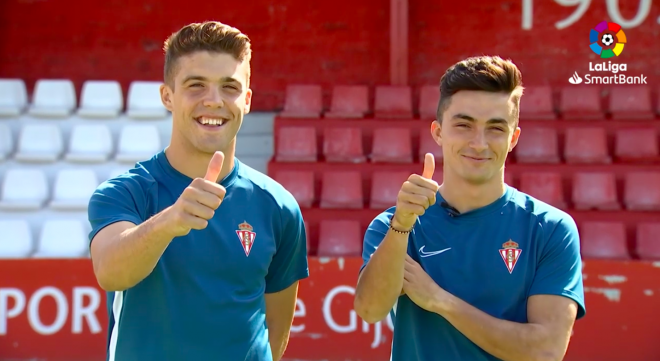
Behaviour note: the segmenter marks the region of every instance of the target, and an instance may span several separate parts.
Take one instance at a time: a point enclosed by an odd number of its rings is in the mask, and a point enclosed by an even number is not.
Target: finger
[[[223,164],[224,160],[224,154],[218,150],[213,156],[208,166],[206,174],[204,179],[213,182],[217,182],[222,169]]]
[[[430,204],[430,202],[429,198],[423,195],[407,193],[403,192],[399,197],[399,200],[405,202],[415,205],[418,205],[424,208],[428,208]]]
[[[426,153],[424,161],[424,167],[422,175],[423,177],[428,179],[432,179],[434,173],[435,167],[435,162],[434,157],[432,153]]]
[[[192,229],[199,230],[205,229],[208,225],[208,221],[205,219],[191,215],[192,214],[184,214],[183,217],[185,224]]]
[[[184,191],[185,199],[199,203],[215,210],[218,208],[224,197],[225,193],[225,188],[216,183],[211,183],[208,181],[202,179],[198,179],[193,182],[193,184]]]
[[[183,208],[185,212],[189,215],[200,218],[206,220],[210,220],[215,214],[214,210],[206,206],[194,201],[186,200],[183,204]]]

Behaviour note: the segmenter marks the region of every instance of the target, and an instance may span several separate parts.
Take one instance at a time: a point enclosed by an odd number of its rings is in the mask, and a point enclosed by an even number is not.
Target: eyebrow
[[[190,75],[185,78],[184,77],[183,83],[184,83],[195,80],[198,81],[209,81],[209,79],[203,76],[195,75]],[[220,82],[233,82],[240,83],[237,79],[230,77],[224,77],[220,79]]]
[[[466,120],[470,122],[476,122],[476,119],[468,115],[460,113],[453,115],[452,119],[459,119]],[[487,121],[488,124],[507,124],[508,126],[508,122],[506,119],[502,118],[492,118]]]

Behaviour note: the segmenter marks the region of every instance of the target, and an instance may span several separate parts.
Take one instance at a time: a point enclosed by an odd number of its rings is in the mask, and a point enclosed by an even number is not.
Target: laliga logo
[[[595,28],[590,30],[589,39],[591,50],[602,58],[611,58],[615,56],[619,56],[622,52],[624,48],[624,44],[627,43],[627,38],[620,25],[612,22],[603,21],[596,26]]]

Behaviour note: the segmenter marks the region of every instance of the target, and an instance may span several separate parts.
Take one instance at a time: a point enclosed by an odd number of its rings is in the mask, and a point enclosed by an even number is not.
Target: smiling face
[[[442,146],[444,166],[444,172],[449,173],[472,184],[482,184],[503,176],[504,165],[508,154],[516,146],[521,129],[517,126],[517,109],[515,98],[511,93],[464,90],[452,95],[445,110],[442,114],[441,122],[435,121],[432,128],[432,133],[438,144]]]
[[[249,66],[247,62],[236,60],[231,54],[218,52],[198,51],[178,58],[170,85],[162,85],[161,96],[167,109],[171,111],[173,116],[172,142],[183,146],[189,150],[204,153],[213,153],[219,150],[225,151],[229,147],[233,147],[244,116],[250,109],[252,91],[248,88]]]

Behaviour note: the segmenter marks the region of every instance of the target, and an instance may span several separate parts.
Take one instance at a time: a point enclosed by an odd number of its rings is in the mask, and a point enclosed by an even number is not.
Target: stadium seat
[[[32,235],[29,224],[27,220],[17,220],[0,220],[0,233],[3,237],[0,237],[0,259],[16,259],[27,258],[33,250],[34,246],[33,244]]]
[[[112,153],[113,145],[112,136],[109,127],[103,124],[78,124],[72,128],[68,152],[64,158],[70,162],[93,163],[99,163],[107,161]]]
[[[35,258],[83,258],[89,256],[87,235],[84,227],[81,221],[73,219],[49,219],[44,221],[38,242],[36,250],[32,257]]]
[[[409,128],[388,128],[380,127],[373,130],[373,142],[372,151],[370,157],[372,162],[385,163],[409,163],[413,161],[412,148],[411,132]]]
[[[104,119],[113,118],[117,118],[123,110],[124,102],[123,95],[120,83],[116,81],[86,81],[83,85],[81,93],[80,107],[77,112],[77,115],[84,118],[100,118]]]
[[[584,258],[589,259],[598,259],[625,260],[630,258],[629,253],[627,248],[626,233],[624,224],[619,222],[609,222],[592,221],[585,222],[579,227],[579,231],[581,240],[581,253]]]
[[[290,127],[282,127],[278,130],[276,146],[276,161],[281,162],[317,162],[317,142],[316,129],[313,127],[298,127],[292,126]]]
[[[645,211],[660,211],[660,172],[654,172],[650,171],[646,172],[641,171],[639,172],[630,172],[625,175],[624,198],[624,203],[628,210]]]
[[[660,159],[660,154],[658,140],[658,134],[655,128],[628,128],[626,129],[620,129],[616,131],[615,140],[615,156],[618,162],[636,162],[655,161]]]
[[[643,85],[626,85],[624,86],[614,86],[610,89],[609,110],[613,119],[651,119],[654,117],[651,100],[651,92],[650,87]]]
[[[287,85],[285,102],[283,111],[279,115],[280,117],[291,118],[319,118],[323,109],[322,90],[320,85]]]
[[[424,163],[425,153],[432,153],[437,164],[442,163],[443,158],[442,147],[437,144],[431,134],[429,134],[426,130],[422,130],[420,134],[419,148],[418,157],[420,163]]]
[[[301,170],[299,171],[280,171],[275,174],[274,179],[292,194],[301,208],[311,208],[315,199],[314,171],[307,171]]]
[[[639,258],[643,260],[660,260],[660,238],[657,236],[660,235],[660,222],[646,222],[637,224],[636,237],[636,252]]]
[[[616,180],[613,173],[590,172],[579,172],[574,174],[573,181],[572,197],[575,209],[580,210],[596,209],[599,210],[618,210],[621,208],[618,200],[616,186]]]
[[[561,89],[560,100],[560,111],[565,119],[577,119],[581,120],[598,119],[604,118],[604,114],[602,110],[601,101],[601,89],[595,86],[581,86],[577,87],[571,86],[566,86]]]
[[[119,138],[118,151],[116,155],[117,162],[133,163],[138,161],[150,159],[153,155],[162,150],[160,134],[155,126],[143,124],[128,124],[122,128]]]
[[[41,209],[49,195],[49,189],[47,180],[44,171],[36,168],[10,168],[5,173],[0,196],[0,209],[11,211],[31,211]]]
[[[19,79],[0,79],[0,118],[9,117],[17,117],[23,113],[27,107],[28,101],[27,91],[24,80]]]
[[[0,161],[2,161],[9,157],[13,153],[14,143],[13,136],[9,127],[5,124],[0,124]]]
[[[324,118],[363,118],[369,111],[368,87],[361,85],[337,85],[333,87],[330,110],[324,114]]]
[[[548,172],[527,172],[520,175],[520,190],[544,202],[561,209],[566,209],[567,207],[564,197],[564,195],[561,175],[558,173]]]
[[[323,144],[323,151],[325,159],[328,162],[361,163],[366,161],[363,145],[361,129],[356,127],[330,127],[324,129]]]
[[[129,86],[127,98],[127,105],[126,114],[129,118],[137,120],[146,119],[163,119],[168,116],[168,112],[161,100],[160,91],[161,82],[153,81],[133,81]]]
[[[59,118],[64,118],[70,116],[77,105],[77,98],[74,85],[72,81],[67,79],[55,80],[40,79],[36,82],[31,104],[28,112],[31,116],[43,118],[48,118],[52,117]]]
[[[372,174],[372,179],[370,199],[370,208],[383,210],[396,205],[396,200],[399,192],[404,182],[409,178],[410,174],[409,172],[388,171],[377,171]]]
[[[560,161],[557,130],[550,128],[544,128],[535,127],[526,129],[522,133],[514,150],[517,163],[559,163]]]
[[[578,127],[576,128],[570,128],[566,129],[564,148],[564,158],[567,163],[611,163],[612,160],[608,152],[607,141],[607,134],[605,128],[596,128]]]
[[[375,93],[375,101],[374,110],[376,118],[413,118],[412,101],[412,94],[410,86],[389,86],[376,86]]]
[[[364,200],[362,184],[362,178],[360,173],[356,171],[325,171],[322,176],[322,187],[320,204],[320,208],[345,208],[350,209],[363,208]]]
[[[21,129],[18,141],[17,153],[15,155],[16,160],[22,162],[54,162],[60,158],[64,149],[63,140],[63,136],[58,125],[52,124],[36,124],[32,123],[24,125]]]
[[[438,104],[440,99],[440,89],[438,85],[426,85],[421,87],[420,92],[420,96],[419,111],[420,119],[425,120],[436,120]]]
[[[320,223],[318,253],[316,254],[320,257],[359,257],[362,252],[362,232],[359,221],[353,220],[322,220]]]
[[[90,198],[99,184],[96,174],[92,169],[62,169],[57,172],[55,179],[52,199],[49,206],[55,210],[69,211],[78,210],[86,210],[89,202]]]
[[[556,119],[556,114],[553,105],[552,89],[548,86],[530,86],[525,89],[520,105],[520,119],[525,120],[546,120]]]

